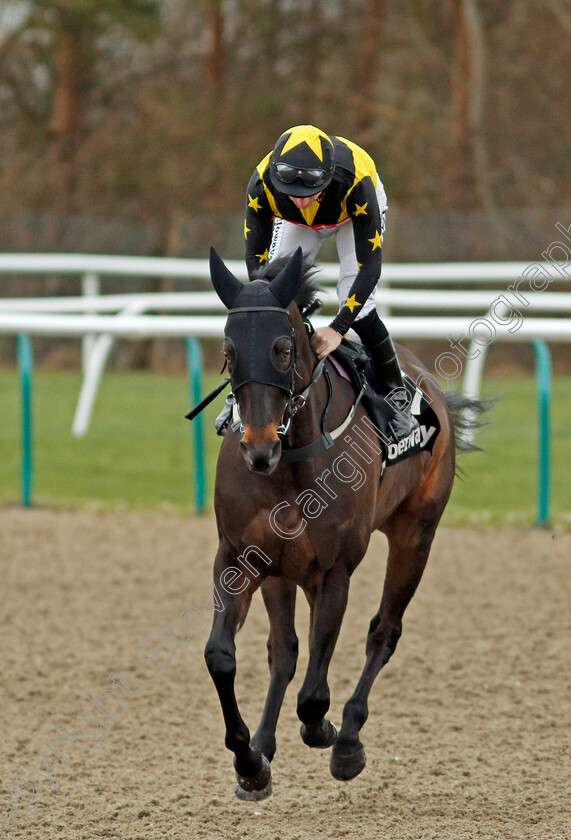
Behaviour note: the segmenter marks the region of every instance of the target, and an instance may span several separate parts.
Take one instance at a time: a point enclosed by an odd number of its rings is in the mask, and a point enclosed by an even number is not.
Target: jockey
[[[250,179],[247,190],[245,223],[246,263],[250,281],[269,261],[291,255],[301,245],[305,259],[314,261],[324,238],[335,235],[340,264],[340,272],[337,288],[340,309],[329,326],[315,330],[312,345],[318,357],[323,358],[337,347],[348,330],[352,327],[369,351],[375,378],[374,389],[387,398],[391,411],[390,426],[396,441],[408,436],[418,423],[409,411],[409,403],[392,340],[376,311],[374,293],[382,269],[382,245],[387,205],[386,194],[373,161],[363,149],[346,139],[328,135],[312,125],[300,125],[289,129],[280,136],[273,150],[263,158]],[[220,433],[224,432],[229,412],[226,407],[216,424]]]

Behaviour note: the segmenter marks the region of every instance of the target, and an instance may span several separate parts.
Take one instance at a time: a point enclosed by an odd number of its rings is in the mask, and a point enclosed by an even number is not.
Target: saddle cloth
[[[440,421],[423,393],[409,376],[403,373],[403,382],[409,395],[412,414],[418,418],[419,426],[410,435],[399,442],[395,441],[388,424],[391,414],[391,409],[384,398],[376,394],[371,383],[372,369],[369,356],[364,346],[344,338],[339,346],[329,357],[339,373],[350,381],[357,394],[365,386],[361,401],[377,431],[383,452],[383,459],[388,467],[424,451],[431,452],[440,431]]]

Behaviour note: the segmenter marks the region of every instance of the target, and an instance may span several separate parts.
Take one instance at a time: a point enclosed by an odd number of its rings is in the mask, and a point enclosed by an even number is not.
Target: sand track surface
[[[3,591],[0,631],[2,659],[0,830],[9,838],[157,840],[164,838],[276,840],[462,840],[470,838],[561,840],[571,837],[569,806],[569,594],[571,535],[535,531],[439,530],[423,581],[405,616],[404,631],[396,654],[375,683],[363,737],[369,764],[361,776],[348,784],[335,781],[328,772],[329,751],[310,750],[302,744],[294,706],[307,661],[307,607],[300,597],[297,622],[301,650],[297,673],[288,691],[278,729],[278,751],[273,763],[274,796],[262,803],[242,803],[235,798],[231,755],[225,750],[221,711],[202,656],[210,622],[211,568],[217,542],[214,520],[133,514],[101,514],[7,509],[0,511],[0,557]],[[384,537],[375,534],[368,553],[353,580],[347,613],[330,671],[331,719],[337,724],[362,668],[366,627],[380,600],[386,549]],[[251,732],[257,727],[268,679],[265,648],[267,621],[259,594],[238,640],[238,697]],[[184,611],[196,634],[185,648],[179,617]],[[122,680],[121,706],[105,691],[113,688],[112,679]]]

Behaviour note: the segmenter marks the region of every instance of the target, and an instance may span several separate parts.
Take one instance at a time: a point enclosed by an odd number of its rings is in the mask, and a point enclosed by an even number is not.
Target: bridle
[[[295,377],[302,378],[297,368],[297,358],[295,338],[295,331],[289,318],[289,313],[287,309],[275,306],[250,306],[236,309],[230,309],[228,313],[229,318],[234,315],[248,313],[277,312],[287,316],[289,324],[289,337],[291,345],[291,359],[287,371],[273,371],[273,367],[266,363],[264,373],[265,379],[248,379],[242,374],[240,385],[253,381],[259,381],[265,385],[274,385],[286,391],[287,397],[283,412],[281,421],[277,428],[277,433],[281,438],[285,438],[289,430],[292,419],[305,404],[311,389],[323,374],[325,366],[324,359],[318,362],[312,374],[309,384],[301,393],[295,393]],[[240,419],[238,404],[235,399],[234,410],[235,424],[239,424],[235,432],[243,433],[244,429]],[[235,387],[230,375],[231,383]]]
[[[319,360],[313,371],[308,384],[299,394],[294,392],[295,376],[302,378],[296,367],[297,356],[296,351],[295,332],[290,320],[291,358],[288,374],[287,390],[282,384],[277,385],[287,392],[287,397],[280,423],[277,428],[277,433],[282,443],[281,461],[294,462],[312,459],[333,446],[337,437],[345,430],[352,420],[365,388],[363,385],[343,423],[331,432],[325,431],[325,423],[333,396],[333,388],[330,376],[326,366],[326,357]],[[320,436],[309,444],[301,447],[293,447],[288,437],[292,420],[305,405],[313,387],[323,376],[327,387],[327,400],[320,419]],[[241,440],[245,430],[240,415],[237,401],[234,397],[231,427],[232,432]],[[275,311],[287,314],[289,321],[289,312],[283,308],[271,306],[254,306],[228,310],[228,315],[249,312]],[[303,321],[309,333],[314,331],[308,320]],[[251,379],[239,383],[242,385],[255,380]],[[261,384],[276,385],[274,381]]]

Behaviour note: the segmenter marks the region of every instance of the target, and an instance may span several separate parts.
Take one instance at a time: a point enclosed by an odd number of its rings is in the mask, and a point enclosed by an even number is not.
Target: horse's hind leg
[[[389,541],[389,552],[382,600],[379,610],[371,621],[366,644],[366,662],[355,691],[344,707],[342,726],[332,754],[330,767],[332,775],[337,779],[348,780],[359,774],[365,766],[366,759],[363,747],[359,739],[359,733],[368,716],[368,697],[375,678],[393,654],[401,634],[403,614],[419,583],[425,567],[439,516],[431,505],[424,518],[418,511],[407,515],[395,514],[385,532]]]
[[[270,577],[263,582],[261,588],[270,623],[270,631],[268,641],[268,659],[270,670],[270,684],[260,724],[252,740],[252,745],[257,747],[271,762],[276,748],[275,733],[280,710],[287,687],[295,674],[298,652],[298,640],[294,625],[296,590],[296,584],[283,578]]]

